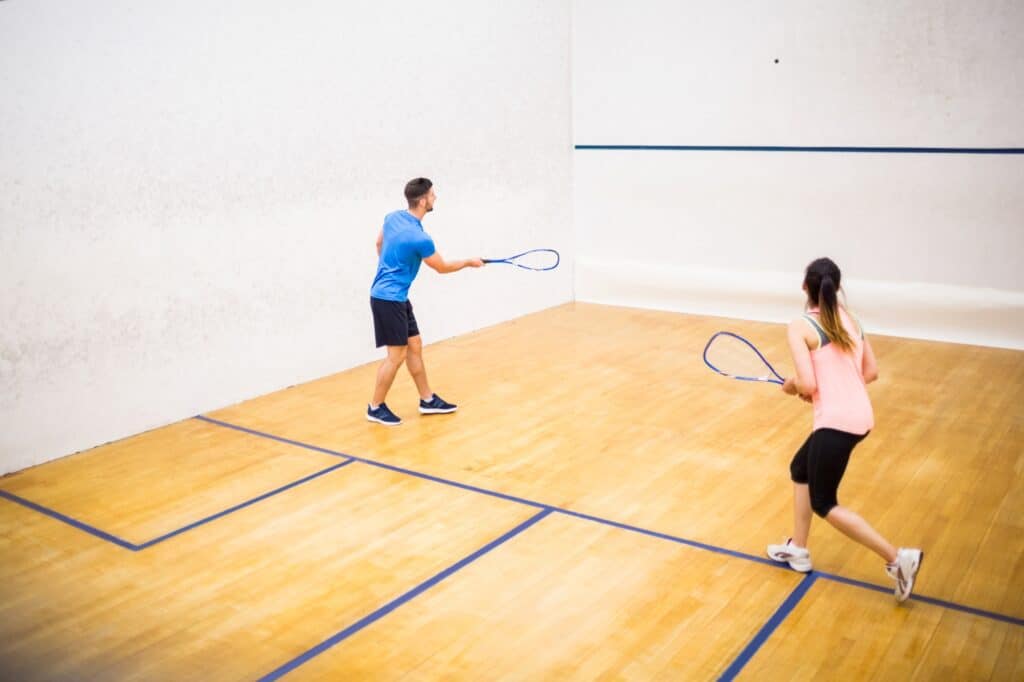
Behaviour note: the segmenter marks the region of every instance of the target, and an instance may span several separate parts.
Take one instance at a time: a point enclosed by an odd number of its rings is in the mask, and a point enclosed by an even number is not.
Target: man
[[[407,293],[423,261],[440,274],[452,273],[467,267],[482,267],[484,262],[480,258],[451,261],[447,261],[436,251],[433,240],[424,230],[421,221],[433,208],[436,197],[431,180],[424,178],[415,178],[407,183],[405,191],[409,209],[388,213],[376,243],[379,259],[378,269],[371,290],[370,304],[373,315],[377,348],[387,346],[387,356],[378,369],[374,394],[366,415],[367,420],[389,426],[399,425],[402,420],[385,405],[385,398],[401,365],[406,364],[420,394],[420,414],[449,414],[458,409],[456,405],[448,403],[432,392],[429,386],[422,356],[422,341]]]

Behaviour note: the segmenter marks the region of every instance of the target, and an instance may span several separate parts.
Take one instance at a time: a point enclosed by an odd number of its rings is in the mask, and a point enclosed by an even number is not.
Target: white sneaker
[[[812,565],[808,549],[798,547],[792,544],[792,538],[788,538],[783,544],[771,544],[767,546],[767,555],[773,560],[782,563],[788,563],[793,570],[804,573],[808,572],[812,570]]]
[[[892,564],[887,564],[886,569],[888,575],[896,581],[894,592],[897,602],[902,602],[909,598],[912,592],[916,577],[923,559],[924,554],[921,549],[901,548],[897,552],[896,561]]]

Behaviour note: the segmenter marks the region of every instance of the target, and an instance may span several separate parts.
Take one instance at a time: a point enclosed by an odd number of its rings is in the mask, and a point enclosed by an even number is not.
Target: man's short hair
[[[420,198],[424,197],[430,190],[432,186],[431,180],[423,177],[418,177],[408,182],[405,187],[404,193],[409,205],[414,206]]]

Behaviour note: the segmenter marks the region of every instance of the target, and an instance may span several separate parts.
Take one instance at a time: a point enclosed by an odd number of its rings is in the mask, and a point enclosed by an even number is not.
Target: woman
[[[821,257],[807,266],[803,286],[808,298],[808,313],[789,324],[788,335],[796,376],[785,381],[782,390],[813,404],[814,421],[812,433],[793,458],[790,468],[794,489],[794,534],[784,544],[768,546],[767,553],[773,560],[787,563],[796,571],[807,572],[813,569],[807,545],[812,511],[849,537],[875,552],[885,560],[887,574],[896,581],[894,595],[900,603],[910,596],[923,556],[921,549],[895,548],[858,514],[838,504],[837,491],[853,449],[874,427],[873,412],[866,388],[878,375],[876,360],[870,344],[856,320],[837,300],[841,273],[835,262]]]

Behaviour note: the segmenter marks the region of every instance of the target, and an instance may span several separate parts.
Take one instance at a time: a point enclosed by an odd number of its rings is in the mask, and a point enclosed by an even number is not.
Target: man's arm
[[[384,234],[382,229],[379,234],[376,241],[376,248],[378,256],[379,257],[381,253],[382,249],[383,239]]]
[[[443,258],[439,252],[435,251],[432,255],[422,261],[439,273],[444,274],[453,273],[468,267],[480,268],[484,265],[483,261],[478,258],[447,261]]]

